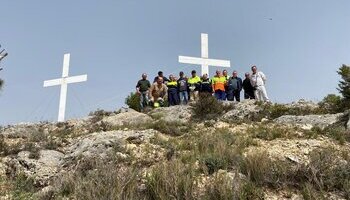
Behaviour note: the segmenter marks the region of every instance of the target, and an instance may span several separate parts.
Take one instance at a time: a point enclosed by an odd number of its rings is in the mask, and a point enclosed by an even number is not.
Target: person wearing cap
[[[227,100],[229,101],[233,101],[236,99],[237,102],[240,102],[240,93],[242,89],[242,80],[238,75],[237,71],[233,71],[232,75],[227,82],[227,90],[226,92],[227,96]]]
[[[181,71],[179,74],[179,76],[180,76],[178,80],[177,79],[178,88],[180,103],[181,105],[185,105],[187,104],[189,99],[188,94],[188,84],[187,79],[184,75],[184,72]]]
[[[171,75],[169,77],[169,82],[167,82],[168,94],[168,102],[169,106],[179,105],[178,87],[178,84],[175,76]]]
[[[201,80],[199,76],[196,75],[196,71],[194,69],[191,73],[191,77],[188,79],[188,83],[190,91],[190,100],[193,101],[197,101],[199,98],[199,94],[200,84]]]
[[[227,95],[228,97],[228,93],[229,89],[228,91],[228,85],[227,84],[230,77],[228,74],[227,70],[223,70],[222,73],[222,74],[225,78],[226,79],[225,90],[225,95],[224,100],[228,100]]]
[[[208,76],[208,74],[204,74],[202,77],[201,81],[200,92],[201,93],[207,93],[212,94],[213,92],[212,83]]]
[[[257,70],[257,68],[255,65],[251,67],[252,72],[251,79],[251,83],[252,85],[255,89],[254,93],[257,100],[260,101],[270,102],[270,100],[269,100],[265,86],[267,78],[263,72]]]
[[[245,73],[245,79],[243,81],[244,97],[244,99],[255,99],[254,90],[256,89],[252,86],[251,81],[250,75],[249,73]]]
[[[222,72],[218,70],[217,69],[216,74],[212,79],[212,85],[215,97],[218,99],[216,100],[225,100],[225,91],[226,77],[225,77],[220,73]]]
[[[149,90],[149,97],[151,104],[152,102],[154,107],[164,106],[164,101],[167,97],[167,93],[168,89],[166,85],[163,83],[163,79],[162,77],[158,77],[157,80],[157,82],[152,84]]]
[[[166,76],[165,78],[162,71],[159,71],[158,74],[159,75],[155,77],[153,83],[157,82],[157,80],[160,76],[162,79],[164,84],[165,83],[169,81],[169,80]]]
[[[143,73],[142,75],[142,79],[137,82],[136,88],[136,92],[140,97],[140,106],[142,112],[144,108],[144,107],[148,105],[148,98],[149,94],[148,93],[151,86],[150,82],[147,79],[147,74]]]

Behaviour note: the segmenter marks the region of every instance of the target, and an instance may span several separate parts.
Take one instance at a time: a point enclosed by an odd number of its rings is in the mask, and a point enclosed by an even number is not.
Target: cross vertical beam
[[[230,67],[230,62],[231,61],[227,60],[209,59],[209,55],[208,38],[208,34],[202,33],[201,36],[201,57],[193,57],[183,56],[179,56],[178,61],[179,59],[179,63],[192,64],[197,65],[201,65],[201,73],[202,75],[207,74],[209,75],[209,66],[226,67]]]

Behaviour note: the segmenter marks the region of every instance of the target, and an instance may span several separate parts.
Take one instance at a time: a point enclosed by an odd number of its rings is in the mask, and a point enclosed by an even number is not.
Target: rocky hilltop
[[[130,109],[121,109],[115,112],[97,111],[86,118],[59,123],[20,124],[1,128],[0,146],[1,156],[0,168],[1,178],[0,199],[323,199],[350,199],[350,121],[348,112],[331,114],[320,111],[319,105],[305,101],[288,104],[263,104],[252,101],[245,101],[240,103],[226,103],[210,102],[205,105],[177,106],[155,109],[146,113],[140,113]]]

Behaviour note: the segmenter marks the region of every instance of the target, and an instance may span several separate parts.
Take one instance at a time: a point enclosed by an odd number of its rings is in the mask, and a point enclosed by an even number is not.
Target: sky
[[[124,106],[124,99],[130,92],[134,91],[136,83],[144,71],[152,80],[160,69],[167,75],[183,71],[188,75],[192,69],[200,71],[200,66],[182,64],[178,62],[178,55],[200,57],[200,33],[209,33],[209,57],[215,59],[224,59],[232,61],[230,71],[237,70],[241,76],[250,70],[250,65],[255,65],[267,75],[268,80],[266,85],[269,96],[273,102],[285,103],[303,99],[318,101],[330,93],[337,93],[336,89],[339,78],[336,71],[343,64],[350,64],[350,1],[346,0],[207,0],[149,0],[145,1],[129,0],[82,0],[38,1],[0,0],[0,43],[10,54],[1,64],[0,78],[5,80],[5,86],[0,93],[0,125],[14,124],[24,122],[53,121],[57,120],[60,86],[43,88],[43,81],[60,77],[62,73],[63,56],[66,52],[71,54],[69,76],[88,74],[88,82],[69,84],[66,115],[67,119],[84,117],[96,109],[114,110]],[[210,67],[211,74],[224,68]]]

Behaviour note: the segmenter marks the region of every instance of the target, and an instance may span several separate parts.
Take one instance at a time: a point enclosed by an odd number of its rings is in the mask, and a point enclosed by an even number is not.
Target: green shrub
[[[196,157],[199,161],[201,171],[206,172],[204,173],[212,174],[220,169],[229,169],[236,165],[240,162],[241,158],[241,154],[242,150],[245,146],[240,145],[242,139],[229,131],[225,129],[219,130],[211,134],[206,134],[202,133],[200,137],[197,138],[194,147],[194,153]]]
[[[261,113],[260,114],[261,117],[259,118],[266,117],[270,119],[275,119],[284,115],[303,115],[318,114],[322,114],[322,113],[319,108],[303,107],[287,107],[286,105],[280,104],[274,103],[276,104],[265,104],[257,103],[261,105],[262,109]]]
[[[247,129],[247,134],[248,134],[252,137],[270,141],[278,138],[289,138],[296,137],[298,136],[295,129],[293,128],[286,127],[282,125],[266,124],[258,124],[260,125],[255,125]]]
[[[226,109],[222,102],[219,102],[215,97],[210,94],[203,93],[205,94],[199,94],[199,101],[195,102],[192,108],[193,112],[193,119],[200,120],[207,120],[214,119],[220,116]]]
[[[306,131],[303,132],[310,138],[315,138],[320,135],[323,135],[331,138],[339,142],[339,144],[343,145],[346,141],[349,142],[350,142],[350,131],[345,129],[345,127],[340,126],[336,125],[332,125],[324,129],[322,129],[318,127],[314,127],[310,130]]]
[[[22,172],[18,174],[13,182],[13,192],[12,190],[13,199],[33,199],[33,194],[38,191],[38,189],[34,184],[34,179],[26,176],[23,172]]]
[[[343,80],[339,81],[338,88],[339,86],[338,91],[342,94],[343,98],[344,106],[346,106],[346,108],[350,108],[350,66],[347,66],[343,64],[339,69],[337,72],[341,77],[342,79]]]
[[[320,108],[321,111],[325,113],[337,113],[344,112],[345,110],[344,103],[341,97],[342,96],[340,96],[333,94],[329,94],[320,102],[318,104]]]
[[[125,100],[125,104],[129,106],[129,108],[131,108],[135,110],[140,112],[141,111],[140,102],[140,96],[136,93],[129,93],[131,94],[127,96]]]
[[[4,84],[4,80],[0,79],[0,90],[1,90]]]
[[[180,136],[184,134],[189,132],[191,130],[191,126],[190,125],[175,121],[173,122],[168,122],[163,120],[159,120],[157,121],[147,125],[147,128],[154,129],[164,134],[170,135],[173,136]]]

